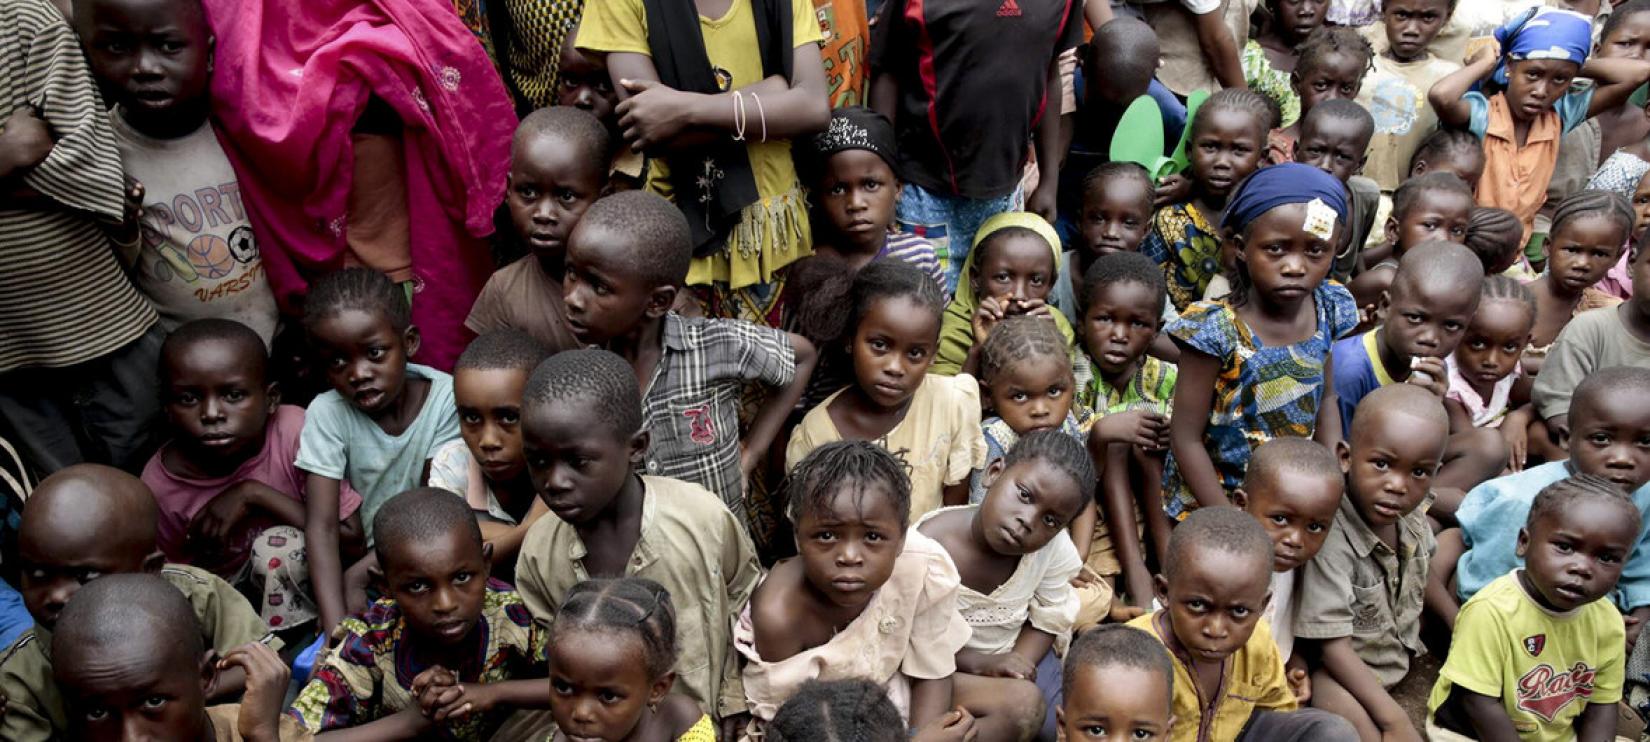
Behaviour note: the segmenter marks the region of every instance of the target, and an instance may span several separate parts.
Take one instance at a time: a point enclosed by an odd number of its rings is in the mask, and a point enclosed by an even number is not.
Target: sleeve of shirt
[[[973,632],[958,610],[958,593],[960,577],[950,560],[934,554],[924,556],[928,560],[925,584],[913,621],[908,648],[900,668],[903,674],[915,679],[936,679],[948,677],[955,672],[955,656],[967,643]]]
[[[345,479],[347,460],[345,420],[343,415],[347,414],[342,401],[335,392],[327,392],[315,398],[308,409],[300,439],[299,451],[295,465],[304,471],[337,480]]]
[[[954,411],[956,422],[952,433],[951,448],[947,455],[947,464],[943,485],[950,486],[966,481],[973,470],[983,467],[986,459],[986,445],[981,429],[981,411],[978,382],[970,375],[961,374],[944,380],[950,383],[955,393]]]
[[[1544,420],[1568,414],[1574,390],[1586,376],[1596,369],[1597,339],[1592,331],[1593,323],[1585,321],[1571,321],[1560,333],[1535,379],[1532,398],[1537,414]]]
[[[1505,647],[1517,646],[1519,638],[1510,636],[1503,618],[1488,601],[1470,601],[1459,611],[1448,657],[1440,672],[1440,677],[1459,687],[1477,694],[1497,698],[1502,696],[1503,684],[1508,670],[1505,666]]]
[[[65,21],[55,13],[43,12],[47,17],[38,29],[22,29],[23,67],[9,70],[23,73],[21,86],[57,140],[45,159],[23,175],[24,182],[43,195],[71,209],[87,212],[113,222],[123,218],[124,188],[122,162],[114,140],[107,113],[98,94],[78,39]],[[24,14],[25,23],[34,19],[31,14]]]
[[[1324,640],[1349,636],[1353,633],[1352,594],[1353,563],[1356,557],[1349,542],[1333,531],[1317,557],[1302,567],[1302,576],[1296,594],[1297,607],[1294,628],[1297,638]]]
[[[1625,564],[1618,583],[1616,602],[1623,611],[1627,611],[1650,605],[1650,547],[1642,537]]]
[[[450,441],[437,449],[431,460],[427,486],[449,491],[462,497],[466,496],[468,490],[469,452],[468,447],[461,441]]]
[[[340,655],[340,647],[334,646],[325,651],[317,664],[309,681],[299,693],[287,714],[313,733],[346,728],[374,721],[377,713],[368,706],[366,700],[378,697],[377,682],[371,669],[348,661]],[[341,642],[355,641],[355,636],[345,634]]]
[[[1331,340],[1340,339],[1355,329],[1359,321],[1356,302],[1349,290],[1339,283],[1331,281],[1325,284],[1322,294],[1327,301],[1326,313],[1332,333]]]
[[[628,52],[651,56],[651,49],[647,40],[647,28],[642,0],[603,0],[599,2],[585,3],[575,45],[577,49],[603,53]]]
[[[1561,120],[1563,133],[1568,133],[1587,120],[1589,107],[1596,88],[1594,85],[1588,85],[1580,90],[1573,90],[1562,97],[1555,106]]]
[[[1483,94],[1478,92],[1469,92],[1463,95],[1462,99],[1468,102],[1470,111],[1467,129],[1480,140],[1484,139],[1487,133],[1489,114],[1489,103]]]
[[[1069,634],[1072,630],[1079,608],[1079,597],[1069,582],[1082,568],[1083,564],[1068,534],[1063,531],[1044,548],[1053,549],[1049,563],[1035,592],[1030,606],[1028,620],[1032,627],[1058,637]]]
[[[246,598],[231,585],[215,575],[199,570],[170,566],[165,569],[166,576],[176,585],[181,581],[189,585],[186,595],[194,608],[207,644],[221,655],[236,647],[255,642],[265,643],[273,649],[280,649],[282,645]]]
[[[822,403],[805,415],[803,421],[795,427],[786,446],[785,459],[785,469],[787,473],[794,469],[801,460],[819,446],[812,434],[812,427],[821,424],[828,424],[828,419],[822,422],[818,419],[826,415],[825,403]]]
[[[49,742],[54,739],[52,723],[38,702],[42,694],[56,694],[48,664],[28,647],[14,643],[0,662],[0,690],[8,699],[5,713],[0,715],[0,738],[12,742]],[[41,640],[30,632],[23,637],[33,642]]]
[[[774,387],[784,387],[794,380],[796,372],[795,354],[788,333],[737,320],[721,320],[722,326],[730,331],[728,336],[736,343],[735,353],[726,357],[737,358],[740,378]]]
[[[515,572],[516,591],[540,630],[547,633],[553,623],[558,606],[548,587],[545,571],[548,567],[540,561],[550,557],[549,519],[540,518],[529,530],[519,553]]]
[[[1595,678],[1593,694],[1589,700],[1590,704],[1615,704],[1624,697],[1625,668],[1626,660],[1625,653],[1619,650],[1625,646],[1625,626],[1612,612],[1606,612],[1599,631],[1595,635],[1602,659]]]
[[[730,512],[723,510],[724,532],[720,571],[726,580],[727,600],[730,615],[727,621],[717,628],[728,632],[727,655],[724,659],[717,716],[722,718],[746,712],[748,705],[742,679],[742,672],[739,653],[732,638],[733,624],[744,610],[761,577],[761,569],[755,554],[754,547],[744,528]]]
[[[793,18],[793,49],[809,44],[815,44],[823,41],[823,33],[817,17],[811,0],[791,0],[791,10]],[[749,0],[753,2],[760,2],[763,0]]]
[[[472,305],[470,312],[464,323],[465,327],[475,334],[479,335],[505,327],[502,292],[497,286],[497,273],[488,281]]]
[[[1233,348],[1234,330],[1229,312],[1220,304],[1211,302],[1197,302],[1190,307],[1165,329],[1171,337],[1193,349],[1216,358],[1226,358]]]

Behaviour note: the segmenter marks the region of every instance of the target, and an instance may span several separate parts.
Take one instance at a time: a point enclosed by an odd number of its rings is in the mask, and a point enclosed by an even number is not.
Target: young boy
[[[391,499],[375,516],[377,568],[374,573],[385,595],[364,612],[343,620],[288,713],[313,734],[355,727],[350,734],[383,739],[439,738],[466,740],[488,740],[515,708],[548,708],[544,638],[518,595],[506,584],[488,579],[492,549],[483,539],[468,505],[445,490],[418,488]]]
[[[1193,512],[1175,528],[1170,538],[1164,573],[1155,577],[1162,610],[1132,620],[1127,625],[1147,632],[1164,644],[1174,659],[1173,706],[1176,722],[1170,738],[1176,742],[1211,740],[1350,742],[1357,737],[1346,721],[1314,709],[1297,710],[1297,692],[1290,687],[1278,649],[1260,616],[1268,601],[1274,549],[1264,530],[1251,516],[1233,508],[1203,508]]]
[[[506,580],[511,574],[522,542],[532,524],[548,511],[538,497],[523,460],[520,427],[523,390],[534,368],[549,355],[539,343],[523,332],[505,329],[484,333],[470,344],[458,360],[453,373],[454,395],[458,410],[462,439],[440,446],[432,457],[427,485],[462,495],[474,512],[485,540],[493,547],[493,573]]]
[[[348,268],[322,277],[311,285],[305,307],[304,326],[316,350],[317,361],[332,389],[316,397],[308,409],[295,465],[308,473],[305,531],[316,602],[324,631],[329,633],[346,612],[345,595],[353,595],[364,605],[366,574],[372,555],[352,567],[346,582],[343,565],[356,555],[340,549],[336,530],[342,483],[346,481],[362,496],[361,512],[368,547],[373,543],[373,522],[378,508],[395,496],[419,484],[436,447],[460,437],[451,377],[441,371],[407,361],[420,348],[421,336],[413,324],[406,294],[383,273],[363,268]]]
[[[567,251],[566,302],[574,335],[584,344],[605,347],[627,360],[642,388],[643,426],[651,438],[646,458],[637,462],[638,469],[652,476],[679,479],[712,490],[739,519],[759,531],[766,531],[771,512],[747,514],[744,480],[765,459],[771,443],[804,390],[817,358],[813,346],[801,337],[739,321],[687,318],[671,311],[688,275],[692,242],[682,212],[661,197],[647,192],[626,192],[603,198],[591,207],[573,233]],[[752,381],[766,387],[766,398],[741,441],[739,405]]]
[[[283,632],[312,622],[318,616],[312,599],[304,535],[306,474],[295,466],[305,415],[303,408],[280,404],[280,390],[267,376],[268,358],[263,342],[250,327],[228,319],[199,319],[179,327],[163,343],[160,368],[163,405],[174,435],[147,463],[141,478],[153,493],[160,516],[155,540],[168,560],[208,569],[251,594],[261,595],[261,616],[272,628]],[[345,550],[359,550],[363,532],[358,511],[362,499],[347,483],[339,483],[339,534]]]
[[[1143,166],[1129,162],[1106,162],[1095,167],[1070,190],[1081,202],[1070,243],[1073,248],[1062,255],[1054,287],[1050,290],[1048,302],[1064,315],[1074,328],[1082,323],[1082,305],[1080,301],[1084,279],[1092,265],[1101,257],[1116,252],[1137,252],[1152,223],[1154,184]],[[1166,311],[1173,312],[1171,304]]]
[[[530,530],[515,568],[520,594],[540,626],[548,626],[567,592],[582,579],[639,575],[657,581],[671,593],[677,607],[679,689],[694,698],[714,719],[735,719],[746,712],[745,696],[733,645],[731,618],[742,611],[760,576],[753,547],[740,522],[710,491],[684,481],[636,473],[650,446],[650,432],[644,428],[640,394],[628,365],[615,354],[599,350],[575,350],[552,356],[535,370],[524,393],[522,427],[523,447],[529,471],[553,517],[541,518]]]
[[[1174,725],[1174,665],[1163,645],[1143,630],[1110,624],[1076,636],[1065,656],[1062,683],[1062,702],[1055,711],[1060,742],[1098,738],[1093,730],[1102,730],[1106,742],[1120,742],[1168,737]]]
[[[1438,127],[1437,114],[1427,101],[1427,93],[1437,81],[1460,68],[1459,63],[1438,58],[1428,48],[1453,12],[1457,0],[1387,0],[1382,4],[1381,19],[1388,44],[1377,56],[1357,99],[1373,116],[1376,124],[1364,173],[1378,184],[1383,196],[1388,198],[1408,176],[1410,162],[1424,139]]]
[[[1394,195],[1392,210],[1385,223],[1386,247],[1365,249],[1363,260],[1364,270],[1347,285],[1357,302],[1363,322],[1359,328],[1366,330],[1373,326],[1375,309],[1383,292],[1389,289],[1398,261],[1409,249],[1429,240],[1461,244],[1464,240],[1474,206],[1473,192],[1462,179],[1448,172],[1434,172],[1407,179]]]
[[[1336,447],[1342,469],[1347,472],[1347,489],[1324,547],[1303,571],[1295,620],[1295,637],[1318,642],[1321,667],[1312,675],[1313,705],[1350,720],[1365,740],[1386,734],[1415,734],[1411,720],[1387,691],[1408,674],[1411,656],[1425,652],[1419,632],[1423,585],[1435,540],[1422,506],[1443,457],[1449,434],[1448,418],[1439,397],[1413,384],[1394,384],[1374,390],[1359,405],[1351,436]]]
[[[599,198],[608,180],[609,133],[606,127],[592,114],[566,105],[536,110],[521,121],[514,136],[505,204],[519,240],[530,252],[491,276],[471,309],[464,326],[478,334],[508,327],[524,331],[551,353],[581,346],[567,323],[567,312],[562,293],[568,237],[584,213]]]
[[[1368,178],[1357,177],[1366,162],[1366,153],[1374,128],[1374,122],[1368,111],[1358,104],[1344,98],[1334,98],[1314,106],[1301,118],[1293,153],[1294,162],[1316,166],[1334,176],[1346,186],[1350,196],[1351,228],[1344,233],[1345,242],[1337,253],[1331,277],[1345,283],[1355,271],[1364,245],[1374,224],[1379,204],[1379,191]]]
[[[152,495],[138,478],[106,466],[86,464],[65,468],[42,482],[29,499],[21,520],[17,546],[21,575],[20,591],[35,625],[0,655],[0,691],[6,699],[5,715],[0,715],[0,737],[11,742],[40,742],[61,738],[68,730],[66,707],[52,679],[52,633],[69,600],[84,584],[101,575],[145,572],[156,573],[185,596],[200,622],[202,643],[222,654],[254,641],[278,650],[283,642],[275,638],[250,604],[232,586],[206,571],[183,565],[165,565],[154,539],[157,515]],[[245,675],[238,667],[218,674],[206,693],[208,700],[233,697],[245,687]]]
[[[1550,436],[1560,442],[1567,438],[1575,440],[1570,431],[1570,411],[1574,392],[1582,382],[1597,370],[1614,366],[1650,367],[1650,250],[1635,246],[1630,257],[1629,269],[1634,289],[1633,296],[1616,308],[1579,314],[1565,326],[1549,351],[1535,382],[1532,397],[1537,417],[1544,421]]]
[[[1616,706],[1622,695],[1625,663],[1623,622],[1614,607],[1607,601],[1638,538],[1642,517],[1636,504],[1609,479],[1583,474],[1545,486],[1531,503],[1528,519],[1517,535],[1517,552],[1526,565],[1494,580],[1464,606],[1457,617],[1449,654],[1429,699],[1428,736],[1441,742],[1486,738],[1576,739],[1585,742],[1607,742],[1616,738]]]
[[[74,20],[92,70],[113,107],[109,114],[127,178],[142,186],[136,203],[139,217],[116,235],[116,243],[135,281],[160,313],[160,327],[169,332],[191,319],[214,317],[233,319],[252,328],[268,347],[276,330],[277,310],[249,219],[240,201],[239,181],[209,121],[212,38],[200,0],[93,0],[76,4]]]
[[[234,648],[221,656],[202,642],[200,624],[190,603],[162,578],[147,574],[116,574],[94,580],[76,594],[74,602],[64,609],[52,640],[53,675],[69,709],[101,711],[97,715],[77,713],[70,723],[71,738],[88,742],[116,741],[134,738],[172,740],[178,742],[290,742],[312,738],[294,720],[280,715],[291,672],[273,649],[257,642]],[[233,668],[245,675],[246,692],[236,703],[207,706],[207,696],[221,671]]]
[[[1233,492],[1233,505],[1253,516],[1264,527],[1273,544],[1273,555],[1270,599],[1263,613],[1294,684],[1305,677],[1305,661],[1293,653],[1296,594],[1302,566],[1314,558],[1328,537],[1345,490],[1344,476],[1333,453],[1313,440],[1293,438],[1276,438],[1257,447],[1245,476],[1243,487]]]

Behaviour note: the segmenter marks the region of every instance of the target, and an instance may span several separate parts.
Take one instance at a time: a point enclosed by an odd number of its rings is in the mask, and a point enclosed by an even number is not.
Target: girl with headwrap
[[[1650,78],[1650,62],[1628,59],[1587,59],[1592,39],[1592,19],[1575,12],[1542,7],[1528,11],[1495,31],[1501,53],[1479,52],[1465,67],[1436,83],[1428,95],[1444,126],[1468,129],[1483,141],[1486,165],[1475,195],[1480,205],[1504,208],[1519,216],[1526,241],[1530,236],[1534,218],[1545,202],[1557,161],[1561,136],[1590,117],[1622,105],[1635,88]],[[1592,79],[1593,86],[1573,90],[1571,82],[1577,75]],[[1483,92],[1468,90],[1485,77],[1491,78]]]
[[[987,219],[979,228],[963,268],[963,276],[942,321],[938,350],[931,371],[938,375],[975,374],[976,349],[996,322],[1009,315],[1028,314],[1045,317],[1056,324],[1068,348],[1074,344],[1074,333],[1065,316],[1046,303],[1059,270],[1061,240],[1047,221],[1029,212],[1004,212]]]
[[[1277,437],[1315,438],[1332,448],[1342,429],[1332,392],[1330,351],[1334,341],[1355,327],[1358,320],[1354,299],[1342,285],[1327,280],[1349,212],[1344,185],[1327,173],[1309,165],[1286,163],[1257,171],[1241,184],[1228,205],[1221,226],[1222,245],[1237,254],[1227,299],[1197,302],[1166,328],[1181,350],[1163,492],[1166,513],[1177,520],[1195,508],[1229,504],[1229,494],[1240,485],[1253,448]]]

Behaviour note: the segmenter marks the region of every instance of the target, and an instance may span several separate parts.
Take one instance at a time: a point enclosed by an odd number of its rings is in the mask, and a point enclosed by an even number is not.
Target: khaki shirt
[[[741,524],[716,495],[700,486],[669,478],[643,476],[644,493],[639,538],[623,575],[654,579],[670,592],[676,610],[679,657],[675,668],[682,692],[694,698],[717,719],[746,712],[745,694],[732,639],[733,620],[744,608],[761,575],[751,542]],[[531,527],[522,546],[516,569],[517,591],[540,626],[549,630],[562,598],[577,584],[591,577],[583,563],[587,547],[571,525],[548,513]]]
[[[44,742],[61,736],[67,728],[66,716],[53,678],[50,655],[51,633],[37,624],[21,636],[0,656],[0,687],[7,699],[6,711],[0,718],[0,738],[9,742]],[[278,650],[283,643],[273,635],[250,603],[228,583],[209,572],[190,566],[168,564],[159,574],[183,593],[195,611],[206,645],[222,654],[233,648],[256,641]]]
[[[1296,638],[1322,640],[1350,637],[1356,652],[1388,689],[1403,679],[1408,671],[1411,656],[1426,653],[1420,638],[1419,625],[1428,563],[1437,546],[1422,507],[1398,519],[1399,540],[1396,552],[1381,541],[1358,513],[1347,496],[1343,498],[1332,529],[1317,557],[1302,568],[1294,627]]]

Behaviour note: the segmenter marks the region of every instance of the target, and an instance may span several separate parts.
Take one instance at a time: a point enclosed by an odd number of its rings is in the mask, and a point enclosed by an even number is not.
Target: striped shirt
[[[920,235],[897,231],[889,234],[884,246],[874,258],[878,260],[890,258],[901,260],[918,268],[935,279],[942,289],[945,285],[945,275],[939,261],[933,244]]]
[[[93,218],[116,222],[123,216],[123,173],[107,115],[75,34],[48,0],[6,0],[0,4],[0,104],[6,115],[27,105],[37,110],[58,140],[46,158],[23,175],[21,183],[55,204],[53,209],[19,209],[13,201],[0,206],[0,373],[26,366],[62,367],[102,356],[137,339],[157,320],[155,310],[127,279],[108,240]]]

